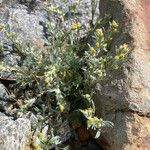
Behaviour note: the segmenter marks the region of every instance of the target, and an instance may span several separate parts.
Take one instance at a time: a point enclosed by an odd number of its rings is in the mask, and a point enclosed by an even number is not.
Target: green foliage
[[[97,132],[95,138],[99,138],[100,133],[104,126],[108,126],[112,127],[113,123],[104,120],[95,116],[95,105],[92,98],[95,92],[94,89],[95,82],[109,78],[111,74],[111,71],[118,70],[121,66],[124,59],[128,51],[128,46],[125,44],[119,46],[112,52],[109,48],[109,42],[113,39],[113,35],[118,31],[118,24],[114,21],[112,21],[107,29],[103,28],[92,28],[88,35],[93,44],[87,43],[82,43],[88,47],[88,48],[81,46],[81,42],[80,33],[82,29],[80,22],[73,22],[70,29],[62,28],[61,30],[48,24],[47,25],[49,35],[48,40],[49,42],[47,46],[39,48],[30,44],[23,46],[15,37],[14,33],[8,33],[7,35],[8,39],[12,41],[15,50],[21,55],[22,59],[21,65],[11,66],[7,66],[1,65],[1,70],[7,70],[15,72],[17,80],[17,84],[14,87],[17,101],[22,101],[18,104],[17,117],[20,117],[28,111],[34,111],[38,119],[38,124],[32,124],[33,129],[41,128],[44,128],[47,124],[49,129],[47,137],[42,137],[42,133],[40,133],[40,148],[47,150],[48,148],[53,146],[58,150],[61,143],[57,130],[63,126],[64,122],[68,121],[72,119],[71,115],[78,111],[81,112],[84,117],[83,123],[87,125],[88,129],[91,128]],[[39,144],[33,143],[34,147],[39,148]],[[52,8],[59,13],[63,14],[55,8]],[[99,23],[103,22],[102,19]]]

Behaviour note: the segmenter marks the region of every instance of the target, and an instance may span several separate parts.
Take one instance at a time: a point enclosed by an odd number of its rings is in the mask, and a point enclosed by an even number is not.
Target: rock
[[[0,83],[0,111],[2,111],[6,110],[7,101],[9,97],[9,96],[4,85]]]
[[[13,108],[14,98],[15,96],[13,94],[9,94],[8,91],[4,85],[0,83],[0,112],[5,112],[5,114],[10,115],[14,115],[15,114],[17,109],[15,108],[16,109]]]
[[[30,121],[26,119],[20,118],[14,121],[12,118],[8,117],[1,113],[0,114],[0,149],[5,150],[30,150],[30,144],[31,130],[31,126]]]
[[[149,150],[150,148],[150,109],[150,53],[149,48],[150,44],[150,28],[149,24],[150,16],[150,2],[146,0],[141,0],[137,1],[133,0],[101,0],[100,3],[101,17],[104,17],[105,14],[110,14],[114,20],[118,21],[120,26],[119,32],[111,46],[113,51],[114,45],[119,44],[126,42],[129,43],[130,51],[131,49],[129,56],[124,64],[123,69],[119,73],[115,73],[115,77],[110,81],[101,83],[97,85],[97,94],[95,98],[97,109],[97,113],[106,120],[111,120],[115,124],[114,129],[103,134],[102,139],[105,144],[100,145],[106,150]]]
[[[149,50],[150,42],[150,14],[150,2],[147,0],[141,0],[137,1],[133,0],[101,0],[100,2],[101,18],[106,14],[110,14],[114,20],[118,21],[120,26],[119,32],[111,46],[113,51],[114,46],[125,42],[129,43],[131,51],[129,57],[125,63],[122,70],[118,73],[114,73],[115,75],[111,81],[104,82],[97,84],[97,94],[95,97],[95,101],[97,108],[97,114],[105,119],[114,122],[114,128],[106,133],[102,133],[101,139],[97,142],[106,150],[149,150],[150,148],[150,103],[150,54]],[[27,41],[31,41],[38,46],[42,46],[46,41],[45,32],[41,23],[45,22],[49,19],[55,26],[55,15],[51,13],[48,14],[43,8],[45,3],[41,0],[0,0],[0,22],[4,23],[8,27],[13,31],[16,32],[20,40]],[[18,148],[20,144],[19,137],[24,144],[28,136],[26,136],[30,131],[30,124],[28,119],[18,119],[15,121],[4,115],[0,119],[0,137],[2,137],[0,148],[5,150],[14,149],[12,150],[28,149],[26,146]],[[71,22],[75,20],[81,19],[81,24],[87,28],[88,28],[87,24],[92,19],[91,12],[91,0],[80,0],[80,2],[75,13],[68,13],[69,8],[72,9],[72,5],[75,1],[71,0],[67,0],[67,2],[62,2],[62,0],[53,0],[52,4],[59,7],[66,12],[66,25],[69,18],[68,26],[70,26]],[[20,59],[16,53],[13,54],[12,43],[5,38],[5,28],[0,31],[0,40],[4,41],[3,51],[0,55],[0,61],[6,61],[12,64],[16,64]],[[7,93],[4,87],[0,83],[0,96],[4,100],[0,102],[0,110],[3,111],[7,97]],[[33,122],[37,120],[36,116],[30,116]],[[80,121],[74,128],[81,126]],[[10,76],[4,72],[2,76]],[[10,143],[15,139],[16,144]],[[63,136],[65,131],[60,131]],[[96,14],[97,15],[99,11],[97,9]],[[67,140],[62,136],[66,140]]]
[[[62,2],[62,0],[54,0],[52,3],[53,5],[58,7],[65,11],[67,13],[66,16],[66,18],[67,16],[69,21],[71,18],[71,22],[73,20],[77,20],[77,19],[81,20],[81,24],[85,25],[86,27],[91,19],[92,21],[92,15],[91,10],[92,12],[91,0],[85,0],[87,1],[82,0],[78,1],[79,0],[67,0],[67,2]],[[95,16],[94,21],[99,15],[98,3],[96,3],[95,9],[96,8],[95,12]],[[76,11],[73,11],[74,6],[76,6]],[[69,13],[69,9],[70,9],[72,13]]]
[[[78,128],[77,127],[76,132],[77,134],[79,139],[81,142],[86,141],[90,140],[89,139],[89,135],[90,136],[86,126],[82,126]]]
[[[1,100],[5,100],[8,99],[9,95],[8,97],[8,94],[6,90],[6,87],[2,84],[0,82],[0,98]]]
[[[93,142],[92,140],[88,142],[87,147],[86,145],[83,149],[82,147],[82,150],[104,150],[96,144],[94,140]]]
[[[46,11],[42,10],[37,10],[33,13],[28,14],[28,7],[22,3],[20,5],[18,1],[9,1],[9,0],[6,2],[7,1],[3,1],[1,2],[0,13],[0,23],[3,23],[5,26],[5,28],[1,30],[0,31],[0,40],[4,43],[1,51],[2,51],[0,55],[0,61],[7,62],[8,64],[15,65],[19,63],[21,58],[18,54],[12,47],[12,42],[11,42],[5,37],[7,31],[8,33],[8,31],[4,29],[10,29],[11,32],[15,32],[15,36],[22,44],[23,47],[25,45],[21,42],[29,42],[29,41],[38,46],[40,45],[44,45],[45,37],[44,38],[43,26],[40,25],[39,22],[45,22],[47,19]],[[3,70],[0,74],[0,77],[7,78],[14,77],[13,75],[7,72],[3,72]]]

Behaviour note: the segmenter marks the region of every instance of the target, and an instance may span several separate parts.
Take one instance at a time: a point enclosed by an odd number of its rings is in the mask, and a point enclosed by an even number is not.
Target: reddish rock
[[[80,141],[83,142],[88,140],[89,138],[89,131],[88,131],[86,126],[82,125],[82,126],[76,129],[76,132]]]
[[[98,108],[97,113],[101,116],[106,120],[111,120],[115,125],[113,129],[102,135],[102,138],[105,144],[101,144],[105,150],[150,150],[150,0],[101,0],[100,5],[101,17],[105,16],[105,14],[110,14],[115,21],[119,22],[120,27],[119,32],[111,46],[113,51],[114,45],[118,45],[125,42],[129,43],[130,51],[129,56],[124,64],[123,68],[111,81],[103,83],[97,85],[97,95],[95,99],[96,104]]]

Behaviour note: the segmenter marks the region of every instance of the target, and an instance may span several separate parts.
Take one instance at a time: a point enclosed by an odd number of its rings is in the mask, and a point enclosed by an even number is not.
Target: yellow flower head
[[[59,104],[59,108],[61,112],[64,112],[65,108],[65,106],[61,104]]]
[[[82,113],[86,115],[90,115],[95,112],[94,111],[92,108],[89,108],[85,110],[82,110]]]
[[[96,123],[100,122],[98,121],[100,120],[96,117],[92,117],[87,120],[87,124]]]
[[[87,109],[88,114],[91,114],[95,111],[91,108]]]
[[[79,29],[80,29],[81,25],[80,22],[75,23],[77,22],[73,22],[71,26],[73,31],[75,31]]]
[[[81,23],[79,21],[77,24],[78,30],[81,26]]]
[[[96,31],[97,35],[102,36],[103,36],[103,32],[102,29],[96,29]]]
[[[9,32],[11,33],[6,33],[7,38],[9,39],[13,38],[13,37],[15,34],[15,32]]]
[[[125,57],[125,55],[126,54],[122,53],[121,52],[120,57]]]
[[[115,60],[119,60],[119,56],[117,54],[115,57]]]
[[[98,117],[94,117],[93,120],[94,118],[94,122],[98,122],[99,121]]]
[[[103,45],[104,51],[107,52],[107,43],[106,43],[104,44]]]
[[[47,76],[44,81],[45,81],[46,84],[49,84],[49,78]]]
[[[128,51],[129,47],[128,49],[128,44],[123,44],[123,47],[125,51]]]
[[[102,45],[106,48],[108,45],[106,42],[105,44]]]
[[[98,70],[97,73],[98,77],[102,78],[103,76],[103,72],[100,70]]]
[[[97,47],[101,46],[100,45],[98,41],[95,43],[96,48]]]
[[[86,94],[85,93],[84,98],[89,99],[91,98],[90,94]]]
[[[97,51],[93,48],[95,47],[90,47],[89,51],[91,55],[94,55],[96,52]]]
[[[117,21],[116,23],[113,19],[111,26],[112,25],[113,28],[118,28],[118,26]]]
[[[101,69],[105,67],[104,64],[100,64],[99,66]]]

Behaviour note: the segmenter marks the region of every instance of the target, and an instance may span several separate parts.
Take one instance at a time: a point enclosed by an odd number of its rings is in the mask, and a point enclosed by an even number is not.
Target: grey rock
[[[9,96],[4,85],[0,83],[0,111],[2,111],[6,110],[7,106],[7,101],[9,97]]]
[[[7,100],[9,96],[7,90],[6,92],[6,87],[2,84],[0,82],[0,99],[5,101],[6,100]]]
[[[29,113],[28,111],[26,115],[25,113],[22,117],[30,120],[31,124],[38,124],[38,117],[37,119],[36,115],[34,115],[30,110]]]
[[[1,113],[0,114],[0,149],[5,150],[29,150],[30,139],[31,133],[31,128],[30,121],[26,119],[20,118],[16,120],[15,121]]]
[[[30,41],[35,40],[36,40],[40,43],[41,42],[43,43],[44,38],[43,33],[43,27],[38,23],[41,22],[45,22],[46,20],[46,14],[44,12],[40,11],[36,11],[36,12],[32,14],[28,14],[27,10],[26,9],[18,8],[11,8],[9,11],[10,16],[8,24],[11,28],[12,31],[16,32],[16,33],[19,38],[20,39],[24,39],[25,36],[27,38],[25,39],[31,38]]]
[[[14,95],[8,94],[8,91],[7,91],[5,86],[4,85],[0,83],[0,112],[4,112],[8,115],[13,115],[15,113],[16,109],[13,109]]]
[[[37,10],[36,12],[28,14],[27,6],[18,3],[18,1],[2,1],[2,5],[0,8],[0,22],[4,24],[6,28],[0,31],[0,40],[4,43],[3,46],[2,51],[0,55],[0,61],[7,62],[8,64],[15,65],[19,62],[21,58],[18,54],[12,47],[12,43],[5,37],[7,30],[4,30],[9,28],[10,30],[11,31],[16,33],[15,37],[21,42],[29,42],[29,41],[36,45],[44,45],[45,41],[44,33],[43,31],[43,27],[38,23],[41,22],[45,22],[47,19],[46,12],[42,10]],[[14,75],[5,72],[1,72],[0,75],[0,77],[4,77],[7,78]]]

